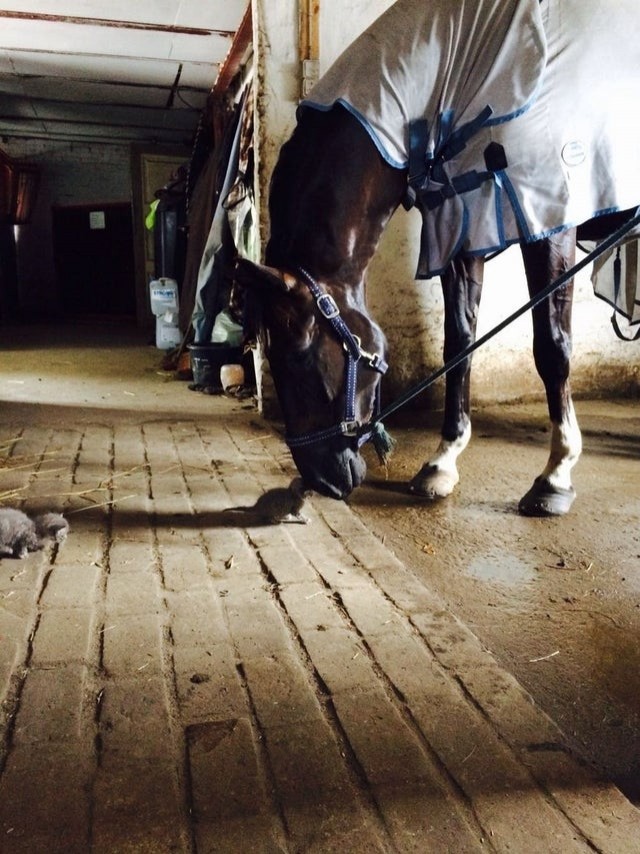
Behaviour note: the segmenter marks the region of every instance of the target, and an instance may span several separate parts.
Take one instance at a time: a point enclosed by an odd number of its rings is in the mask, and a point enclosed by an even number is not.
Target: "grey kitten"
[[[233,511],[242,511],[250,513],[271,524],[277,524],[281,522],[297,522],[305,524],[310,520],[302,514],[306,497],[311,494],[311,490],[306,489],[301,477],[295,477],[288,486],[270,489],[258,498],[254,505],[233,507],[227,509]]]
[[[22,559],[27,557],[28,553],[37,551],[43,548],[46,542],[50,540],[60,543],[65,540],[70,526],[67,521],[61,514],[53,513],[42,514],[32,519],[25,512],[12,508],[0,508],[0,557],[12,557]]]

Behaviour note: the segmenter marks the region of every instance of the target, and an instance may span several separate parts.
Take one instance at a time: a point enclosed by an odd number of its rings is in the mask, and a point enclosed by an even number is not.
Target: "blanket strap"
[[[447,183],[437,190],[423,192],[419,194],[421,202],[428,211],[433,210],[441,205],[444,201],[457,195],[477,189],[485,181],[495,178],[495,173],[491,171],[478,172],[477,170],[470,170],[470,171],[454,177]]]
[[[486,124],[493,113],[493,109],[490,105],[486,105],[476,117],[451,133],[447,139],[445,144],[440,147],[436,154],[436,159],[441,162],[445,162],[451,159],[463,151],[469,139],[473,136]]]
[[[418,119],[409,123],[409,172],[407,192],[403,204],[407,210],[418,202],[426,210],[433,210],[439,206],[447,199],[477,189],[483,182],[493,179],[497,171],[506,168],[506,159],[503,148],[496,143],[490,143],[485,153],[486,171],[472,170],[449,179],[444,169],[444,164],[455,157],[463,151],[469,139],[474,135],[486,124],[493,113],[492,107],[487,105],[475,118],[450,133],[433,154],[428,152],[429,134],[429,125],[427,119]],[[435,190],[427,189],[432,181],[443,186]],[[497,145],[501,153],[496,161],[494,149]]]
[[[614,310],[610,319],[615,333],[618,338],[625,341],[637,341],[640,337],[640,326],[635,332],[635,334],[628,336],[623,333],[619,325],[617,316],[618,312],[625,314],[619,307],[621,280],[621,258],[620,260],[621,247],[618,246],[613,265],[614,285]]]

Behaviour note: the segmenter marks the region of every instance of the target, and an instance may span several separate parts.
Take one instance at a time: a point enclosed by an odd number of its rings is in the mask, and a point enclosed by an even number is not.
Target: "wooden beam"
[[[319,57],[319,18],[320,0],[300,0],[299,9],[299,51],[301,61],[306,60],[317,60]]]
[[[37,22],[76,24],[77,25],[110,27],[116,29],[130,29],[161,32],[175,34],[201,36],[219,35],[224,36],[232,36],[234,32],[227,30],[209,29],[143,22],[117,20],[113,19],[41,13],[35,12],[22,12],[0,9],[0,18],[19,20],[27,20]]]
[[[252,41],[253,35],[251,4],[248,3],[247,8],[224,61],[221,67],[212,90],[213,99],[218,99],[222,97],[240,69],[245,58],[247,49]]]

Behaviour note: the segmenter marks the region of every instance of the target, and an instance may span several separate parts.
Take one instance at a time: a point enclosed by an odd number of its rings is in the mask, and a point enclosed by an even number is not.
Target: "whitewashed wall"
[[[441,363],[442,337],[442,303],[439,280],[414,281],[421,215],[399,209],[385,233],[369,274],[368,302],[373,314],[381,323],[389,339],[391,369],[386,382],[386,395],[395,395]],[[254,0],[254,12],[258,21],[260,93],[258,97],[260,184],[263,201],[279,147],[291,131],[300,90],[300,69],[297,53],[297,0],[280,0],[277,4],[262,0]],[[609,306],[594,297],[589,280],[589,270],[579,276],[574,312],[574,352],[572,381],[575,392],[594,394],[640,390],[640,343],[619,342],[611,329]],[[533,396],[543,393],[531,357],[531,320],[527,314],[476,353],[474,360],[474,401],[489,401]],[[393,0],[320,0],[320,72],[324,72],[344,48],[385,9]],[[479,319],[479,335],[528,300],[519,252],[513,247],[486,267],[484,294]],[[263,237],[268,231],[263,205]]]

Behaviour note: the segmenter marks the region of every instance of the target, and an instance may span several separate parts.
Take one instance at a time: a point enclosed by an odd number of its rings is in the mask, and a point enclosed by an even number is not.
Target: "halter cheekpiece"
[[[362,348],[360,338],[352,333],[342,317],[338,306],[333,296],[322,289],[313,277],[302,267],[298,267],[297,271],[314,298],[320,314],[332,327],[342,343],[345,353],[345,395],[343,420],[334,426],[294,436],[286,435],[285,440],[290,448],[303,447],[337,436],[357,437],[359,448],[370,438],[372,431],[369,424],[363,424],[356,419],[357,365],[363,361],[367,367],[383,375],[389,366],[380,353],[369,353]]]

